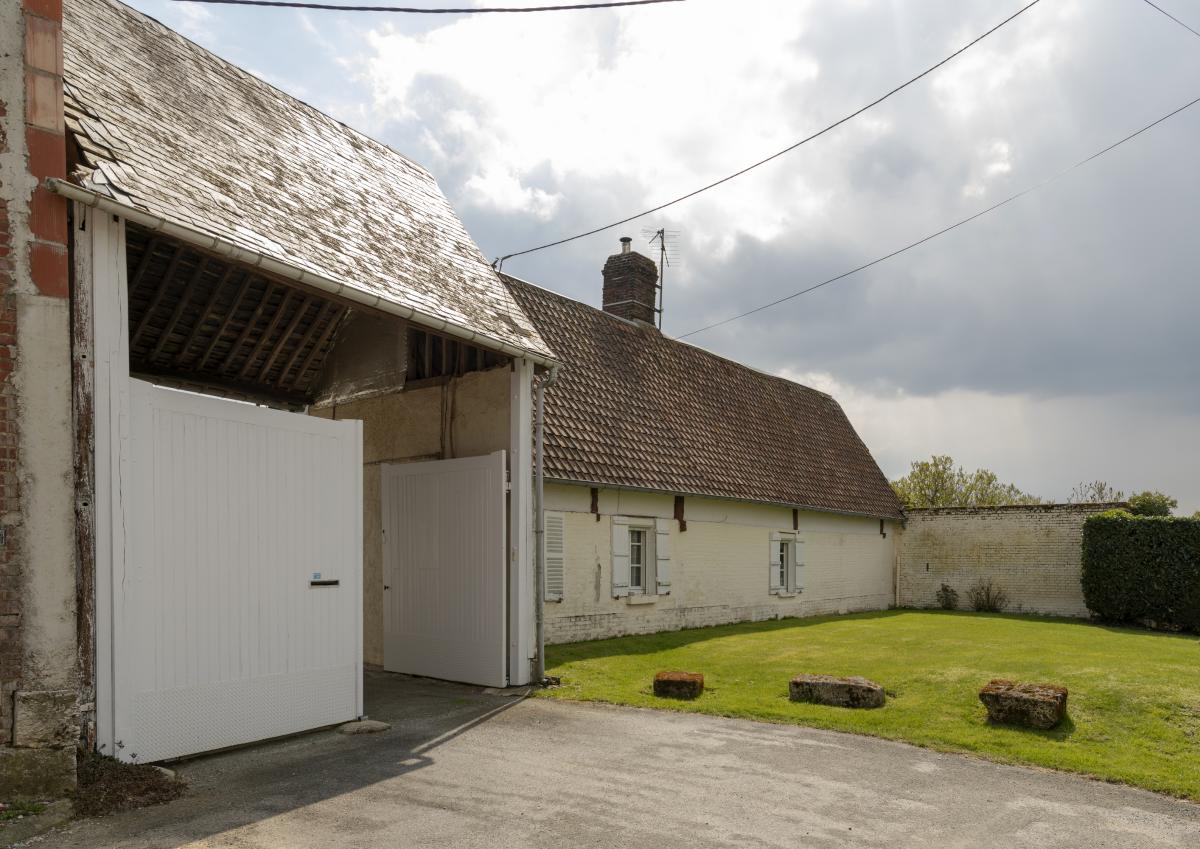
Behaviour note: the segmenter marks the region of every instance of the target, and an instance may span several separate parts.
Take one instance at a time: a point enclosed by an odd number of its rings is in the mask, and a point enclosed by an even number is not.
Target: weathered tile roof
[[[469,236],[430,174],[402,155],[336,121],[192,43],[151,18],[113,0],[66,0],[64,7],[64,70],[67,126],[80,145],[85,171],[83,185],[139,210],[222,239],[287,264],[544,356],[550,353]]]
[[[899,518],[902,510],[889,484],[837,402],[831,396],[778,377],[765,374],[685,343],[667,338],[654,328],[634,323],[506,275],[500,275],[563,364],[556,384],[546,391],[546,477],[551,479],[731,498],[879,517]]]

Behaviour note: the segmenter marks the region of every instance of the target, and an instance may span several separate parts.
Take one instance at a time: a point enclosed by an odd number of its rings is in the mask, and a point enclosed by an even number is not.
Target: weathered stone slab
[[[703,674],[678,671],[661,671],[656,674],[653,685],[654,695],[667,698],[686,699],[695,699],[702,694],[704,687],[704,679]]]
[[[392,726],[388,723],[376,720],[365,719],[348,722],[343,724],[338,728],[339,733],[350,735],[377,733],[389,730]]]
[[[886,701],[883,687],[869,680],[858,676],[841,678],[827,675],[811,675],[798,675],[790,681],[789,688],[789,697],[793,701],[852,708],[873,708],[882,707]]]
[[[1061,686],[1046,684],[1023,684],[1001,679],[991,680],[980,692],[979,697],[987,709],[989,720],[997,723],[1017,725],[1044,730],[1053,728],[1061,722],[1066,713],[1068,690]]]
[[[16,747],[40,748],[74,746],[79,736],[77,694],[70,690],[51,691],[17,691],[14,696],[12,745]]]

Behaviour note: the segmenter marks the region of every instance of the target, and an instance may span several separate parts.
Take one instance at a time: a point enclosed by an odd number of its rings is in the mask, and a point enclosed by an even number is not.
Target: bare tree
[[[1096,503],[1107,503],[1123,501],[1125,497],[1123,491],[1113,488],[1106,481],[1096,480],[1089,482],[1082,482],[1075,486],[1067,500],[1067,503],[1075,504]]]

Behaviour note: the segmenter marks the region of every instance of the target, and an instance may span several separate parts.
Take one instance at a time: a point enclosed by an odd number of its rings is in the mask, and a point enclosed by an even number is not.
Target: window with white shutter
[[[655,569],[654,574],[657,595],[665,595],[670,593],[670,537],[672,520],[659,518],[655,520],[655,542],[654,547]]]
[[[629,592],[634,593],[645,593],[650,565],[649,559],[650,537],[647,529],[642,527],[630,527],[628,531],[629,547]]]
[[[773,594],[789,594],[800,591],[803,580],[798,558],[799,552],[796,534],[787,532],[771,532],[769,539],[769,555],[768,559],[769,579],[769,591]]]
[[[783,550],[781,546],[782,537],[779,533],[773,532],[769,536],[768,559],[768,581],[769,591],[774,594],[778,593],[786,587],[786,581],[782,579],[784,575],[783,564]]]
[[[564,598],[565,564],[565,538],[564,517],[563,513],[544,513],[544,537],[545,601],[560,601]]]
[[[630,591],[630,571],[629,524],[628,520],[622,517],[613,517],[611,521],[612,537],[612,596],[616,598],[628,596]]]
[[[800,593],[804,591],[806,584],[806,575],[805,550],[804,541],[797,536],[792,544],[793,560],[793,568],[791,589],[793,592]]]
[[[612,518],[612,555],[613,597],[666,594],[669,590],[669,526],[665,523],[660,527],[659,522],[652,518],[616,516]],[[665,557],[661,559],[660,550]]]

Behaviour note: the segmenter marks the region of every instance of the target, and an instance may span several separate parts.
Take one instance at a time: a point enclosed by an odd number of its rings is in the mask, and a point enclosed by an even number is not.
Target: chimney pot
[[[631,246],[632,238],[627,236],[620,238],[621,246],[621,253],[626,254],[631,252]]]

